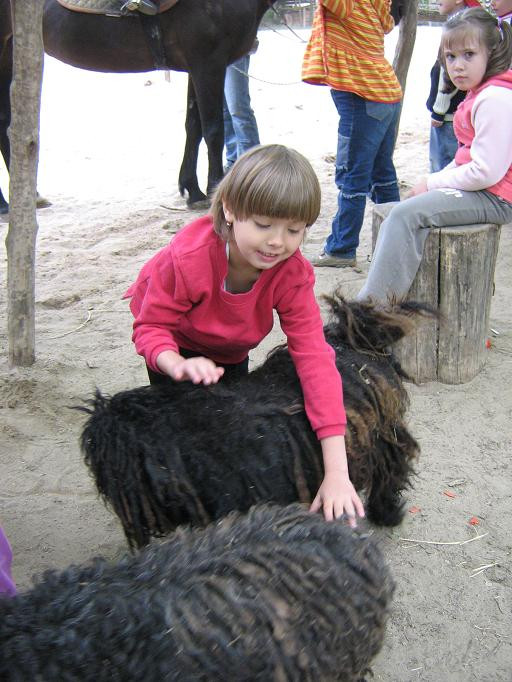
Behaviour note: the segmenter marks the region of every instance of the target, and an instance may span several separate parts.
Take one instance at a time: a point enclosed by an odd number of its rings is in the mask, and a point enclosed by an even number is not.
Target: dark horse
[[[48,54],[70,65],[94,71],[116,73],[143,72],[159,68],[189,72],[185,151],[179,175],[179,189],[182,196],[187,192],[189,206],[206,201],[197,181],[197,161],[200,142],[203,137],[207,146],[209,163],[207,189],[209,195],[223,176],[222,155],[224,138],[223,125],[223,89],[226,66],[248,52],[252,45],[263,15],[277,0],[180,0],[170,9],[155,17],[142,19],[138,13],[120,18],[74,12],[64,8],[55,0],[45,0],[43,19],[43,38],[45,50]],[[9,93],[12,76],[12,28],[10,0],[0,0],[0,150],[9,169],[10,151],[7,133],[11,115]],[[392,0],[392,14],[398,24],[406,0]],[[149,36],[160,32],[162,39],[160,46],[151,48]],[[0,190],[0,212],[7,212],[7,204]],[[143,21],[151,23],[146,31],[143,27]]]
[[[180,0],[170,9],[154,17],[142,17],[134,11],[133,16],[113,17],[75,12],[64,8],[55,0],[46,0],[43,17],[43,37],[45,52],[63,62],[87,70],[112,73],[143,72],[158,68],[189,72],[186,124],[186,143],[179,175],[179,188],[182,195],[187,193],[189,206],[207,199],[199,187],[196,170],[200,142],[203,137],[207,145],[209,162],[207,192],[211,193],[223,175],[222,154],[224,140],[223,123],[223,89],[226,66],[247,53],[253,44],[262,16],[276,0]],[[0,147],[5,163],[9,169],[10,153],[7,129],[10,123],[10,107],[9,90],[12,77],[12,26],[10,0],[0,0]],[[149,37],[159,32],[162,37],[161,45],[151,49]],[[7,211],[7,205],[0,191],[0,211]],[[148,30],[144,29],[143,22],[149,23]]]

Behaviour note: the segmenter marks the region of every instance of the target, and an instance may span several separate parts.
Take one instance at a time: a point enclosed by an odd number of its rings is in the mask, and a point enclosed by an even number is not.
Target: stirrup
[[[124,11],[138,11],[144,14],[149,15],[156,15],[158,11],[157,5],[150,0],[128,0],[122,5],[121,10]]]

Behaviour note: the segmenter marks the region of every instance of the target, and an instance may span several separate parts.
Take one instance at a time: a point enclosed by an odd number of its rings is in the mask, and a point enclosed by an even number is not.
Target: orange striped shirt
[[[352,92],[370,101],[387,102],[395,102],[401,100],[402,94],[400,85],[392,67],[384,56],[384,35],[393,29],[395,23],[389,12],[390,4],[389,0],[319,0],[315,15],[311,36],[305,52],[302,69],[302,80],[310,84],[327,85],[336,90]]]

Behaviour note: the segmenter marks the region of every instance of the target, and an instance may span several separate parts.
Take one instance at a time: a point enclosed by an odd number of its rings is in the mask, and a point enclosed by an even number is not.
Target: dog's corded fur
[[[183,522],[201,526],[234,510],[246,510],[256,502],[311,502],[324,478],[320,444],[306,417],[300,384],[286,347],[275,349],[260,367],[237,381],[206,387],[185,382],[163,387],[143,387],[125,391],[108,398],[97,392],[91,408],[81,408],[90,414],[81,437],[82,448],[101,495],[119,517],[130,546],[144,546],[152,536],[163,536]],[[395,305],[385,312],[369,304],[347,303],[340,295],[329,299],[334,320],[325,327],[326,338],[336,352],[336,363],[342,377],[348,423],[346,439],[350,477],[356,489],[367,494],[366,512],[370,520],[381,525],[397,525],[403,516],[401,492],[410,485],[418,445],[403,421],[409,398],[402,383],[404,375],[388,348],[414,326],[414,318],[426,311],[409,304]]]
[[[114,565],[100,558],[85,566],[73,566],[61,572],[50,571],[28,592],[13,598],[0,599],[0,679],[4,682],[52,681],[65,682],[206,682],[232,680],[238,682],[358,681],[382,645],[394,583],[377,547],[368,537],[355,534],[340,522],[329,523],[295,504],[285,508],[264,504],[245,515],[234,513],[203,530],[180,528],[168,541],[145,548],[137,556],[126,556]]]

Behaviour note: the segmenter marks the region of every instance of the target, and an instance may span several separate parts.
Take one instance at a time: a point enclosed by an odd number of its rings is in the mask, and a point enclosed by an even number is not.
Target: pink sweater
[[[490,79],[474,91],[469,91],[465,99],[459,106],[454,118],[454,131],[460,145],[453,162],[439,172],[429,175],[427,179],[428,189],[449,188],[472,191],[487,190],[512,203],[512,69]]]
[[[130,308],[135,318],[132,337],[138,353],[143,356],[151,369],[157,372],[156,358],[162,351],[183,348],[199,352],[220,364],[242,362],[272,329],[276,310],[301,383],[307,415],[319,439],[333,435],[344,434],[346,421],[340,375],[335,366],[334,351],[325,339],[320,311],[314,295],[314,276],[312,267],[298,250],[288,259],[263,272],[250,291],[238,294],[228,293],[224,287],[228,266],[225,242],[214,232],[211,218],[206,216],[186,226],[143,267],[136,281],[126,292],[125,297],[131,297]]]

